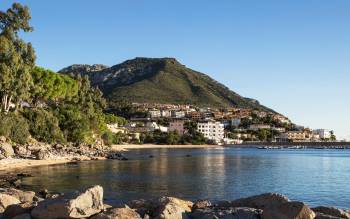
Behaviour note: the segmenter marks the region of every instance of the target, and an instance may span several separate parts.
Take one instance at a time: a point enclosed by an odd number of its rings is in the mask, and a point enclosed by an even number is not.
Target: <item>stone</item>
[[[159,202],[159,206],[155,213],[154,218],[159,219],[188,219],[190,218],[188,214],[192,211],[193,202],[192,204],[192,202],[179,199],[171,197],[163,197],[158,200]]]
[[[268,194],[264,194],[236,200],[234,201],[226,201],[220,202],[216,205],[219,207],[246,207],[258,209],[263,209],[266,207],[278,205],[285,203],[288,203],[290,200],[286,197],[282,195],[273,193],[266,193]]]
[[[60,197],[55,199],[50,199],[40,202],[37,207],[32,210],[31,215],[34,219],[53,219],[76,218],[82,218],[89,217],[93,215],[97,214],[104,210],[103,199],[103,188],[100,186],[95,186],[88,189],[84,192],[78,195],[72,199],[65,199],[64,197]]]
[[[192,209],[193,210],[197,209],[201,209],[206,208],[212,206],[211,202],[208,200],[199,200],[195,202]]]
[[[332,216],[320,213],[316,213],[316,215],[315,219],[343,219],[343,218]]]
[[[156,203],[159,201],[154,201],[148,200],[141,199],[137,200],[133,200],[127,203],[128,206],[133,209],[137,209],[136,210],[141,216],[145,217],[145,215],[152,215],[154,211],[155,211],[159,204]]]
[[[317,213],[320,213],[326,215],[337,217],[341,218],[350,219],[350,213],[347,212],[341,209],[338,209],[333,207],[329,207],[319,206],[321,207],[312,208],[313,211]]]
[[[251,208],[236,208],[232,207],[224,208],[212,207],[208,207],[206,208],[202,208],[194,210],[191,215],[191,218],[196,219],[259,219],[261,218],[262,210],[255,209]]]
[[[123,207],[125,208],[118,208],[110,209],[107,211],[94,216],[90,219],[142,219],[138,213],[132,209],[127,206]]]
[[[4,136],[0,136],[0,143],[5,143],[6,141],[6,137]]]
[[[21,203],[19,202],[21,201],[16,198],[12,196],[5,194],[0,194],[0,213],[3,213],[7,207],[11,205],[17,204]]]
[[[38,151],[37,151],[35,155],[35,158],[38,160],[46,160],[50,158],[50,155],[48,151],[43,149],[42,149]]]
[[[24,214],[30,214],[31,210],[35,207],[35,204],[31,202],[27,202],[25,203],[17,204],[8,206],[4,212],[4,218],[11,219],[17,216]]]
[[[11,219],[32,219],[31,215],[27,213],[28,214],[22,214],[17,216]]]
[[[0,151],[3,156],[7,158],[14,156],[15,154],[14,150],[11,144],[4,142],[2,143],[0,143]]]
[[[12,188],[8,188],[10,189],[6,189],[3,193],[10,195],[18,199],[22,202],[32,202],[35,196],[35,192],[31,191],[23,191]]]
[[[26,148],[25,146],[19,145],[14,148],[15,154],[19,156],[19,157],[26,158],[30,157],[31,155],[31,151]]]
[[[282,203],[282,204],[265,207],[263,211],[263,219],[314,219],[316,215],[308,206],[301,202],[289,202],[285,203]]]

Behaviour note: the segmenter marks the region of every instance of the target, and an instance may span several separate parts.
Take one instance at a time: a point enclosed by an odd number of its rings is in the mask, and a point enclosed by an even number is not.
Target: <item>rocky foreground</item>
[[[171,197],[164,197],[152,200],[135,200],[120,206],[110,206],[103,203],[103,188],[100,186],[94,186],[71,198],[67,198],[63,195],[54,194],[54,195],[44,192],[37,194],[31,191],[23,191],[11,188],[0,190],[0,219],[68,219],[79,218],[102,219],[144,219],[148,218],[161,219],[248,219],[324,219],[350,218],[350,212],[336,208],[324,207],[310,208],[301,202],[290,201],[287,197],[277,194],[267,194],[231,201],[223,201],[216,203],[212,203],[207,200],[202,200],[193,202]]]

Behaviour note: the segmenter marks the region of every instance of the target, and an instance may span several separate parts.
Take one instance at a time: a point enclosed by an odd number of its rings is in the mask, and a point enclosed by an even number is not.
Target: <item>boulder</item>
[[[19,202],[21,201],[16,198],[12,196],[5,194],[0,194],[0,213],[3,213],[7,207],[11,205],[17,204],[21,203]]]
[[[341,219],[343,218],[333,216],[327,215],[320,213],[316,213],[316,215],[315,219]]]
[[[190,218],[188,214],[189,212],[190,214],[193,204],[192,202],[179,199],[171,197],[163,197],[158,200],[159,204],[157,210],[155,211],[154,218],[159,219],[188,219]]]
[[[7,158],[11,157],[15,155],[14,150],[11,144],[5,142],[1,142],[3,143],[0,143],[0,152],[3,156]]]
[[[0,136],[0,143],[5,143],[6,141],[6,137],[4,136]]]
[[[262,210],[259,210],[251,208],[236,208],[230,207],[226,208],[210,207],[206,207],[208,208],[203,208],[194,210],[191,215],[191,218],[196,219],[259,219],[261,218]]]
[[[319,206],[321,207],[312,208],[313,211],[317,213],[320,213],[326,215],[337,217],[341,218],[350,219],[350,213],[347,212],[341,209],[338,209],[333,207],[329,207]]]
[[[158,205],[157,202],[159,201],[154,201],[148,200],[141,199],[137,200],[133,200],[127,203],[128,206],[133,209],[137,209],[135,210],[143,217],[145,217],[145,215],[153,215],[153,212],[157,209]]]
[[[43,149],[40,150],[35,153],[35,158],[38,160],[46,160],[50,158],[50,155],[48,151]]]
[[[142,219],[138,213],[132,209],[127,206],[123,207],[125,208],[118,208],[110,209],[106,212],[101,213],[92,217],[91,219]]]
[[[201,209],[206,208],[212,206],[211,202],[208,200],[199,200],[195,202],[192,208],[192,211],[196,209]]]
[[[35,204],[33,203],[28,202],[24,203],[18,204],[8,206],[5,211],[3,215],[4,215],[4,218],[9,219],[11,219],[17,216],[24,214],[30,214],[31,210],[35,207]]]
[[[22,145],[19,145],[14,148],[15,154],[19,156],[19,157],[26,158],[30,157],[31,155],[31,151],[26,148],[26,147]]]
[[[282,204],[265,207],[263,213],[263,219],[314,219],[316,215],[308,206],[301,202],[289,202],[285,203],[282,203]]]
[[[10,189],[7,189],[2,193],[10,195],[16,198],[22,202],[32,202],[34,197],[35,197],[35,192],[31,191],[23,191],[12,188],[8,188]]]
[[[32,218],[30,214],[22,214],[20,215],[19,215],[11,219],[32,219]]]
[[[226,201],[220,202],[216,205],[219,207],[246,207],[258,209],[263,209],[266,207],[278,205],[285,203],[288,203],[290,200],[286,197],[282,195],[273,193],[266,193],[268,194],[264,194],[247,198],[240,199],[233,201]]]
[[[96,214],[101,212],[104,208],[103,201],[103,188],[100,186],[95,186],[88,189],[85,192],[78,195],[72,199],[65,199],[64,197],[60,197],[55,199],[50,199],[40,202],[37,207],[32,210],[31,215],[34,219],[57,219],[82,218],[89,217]]]

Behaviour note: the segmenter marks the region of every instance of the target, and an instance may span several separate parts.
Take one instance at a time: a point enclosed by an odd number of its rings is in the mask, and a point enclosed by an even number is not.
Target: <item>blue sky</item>
[[[217,1],[201,0],[101,0],[97,1],[87,0],[19,0],[31,8],[34,32],[24,35],[25,39],[32,42],[36,49],[38,65],[57,70],[74,63],[101,64],[113,65],[138,56],[151,57],[174,57],[189,67],[206,73],[242,95],[257,99],[262,103],[289,117],[296,123],[314,128],[323,128],[334,129],[339,137],[350,139],[350,25],[350,1],[346,0],[224,0]],[[12,0],[1,0],[0,10],[7,8],[12,4]]]

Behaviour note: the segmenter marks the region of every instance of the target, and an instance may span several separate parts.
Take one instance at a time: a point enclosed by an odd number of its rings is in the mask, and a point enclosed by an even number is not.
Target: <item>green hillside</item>
[[[261,105],[253,99],[245,98],[241,96],[204,74],[190,69],[181,64],[177,60],[170,58],[155,59],[153,58],[137,58],[109,68],[106,68],[100,71],[84,72],[80,72],[80,74],[89,75],[93,84],[101,89],[109,102],[127,101],[132,102],[187,104],[191,104],[199,106],[216,107],[228,107],[232,106],[246,108],[251,108],[270,111],[271,110]],[[72,72],[69,67],[60,71],[64,73]]]

